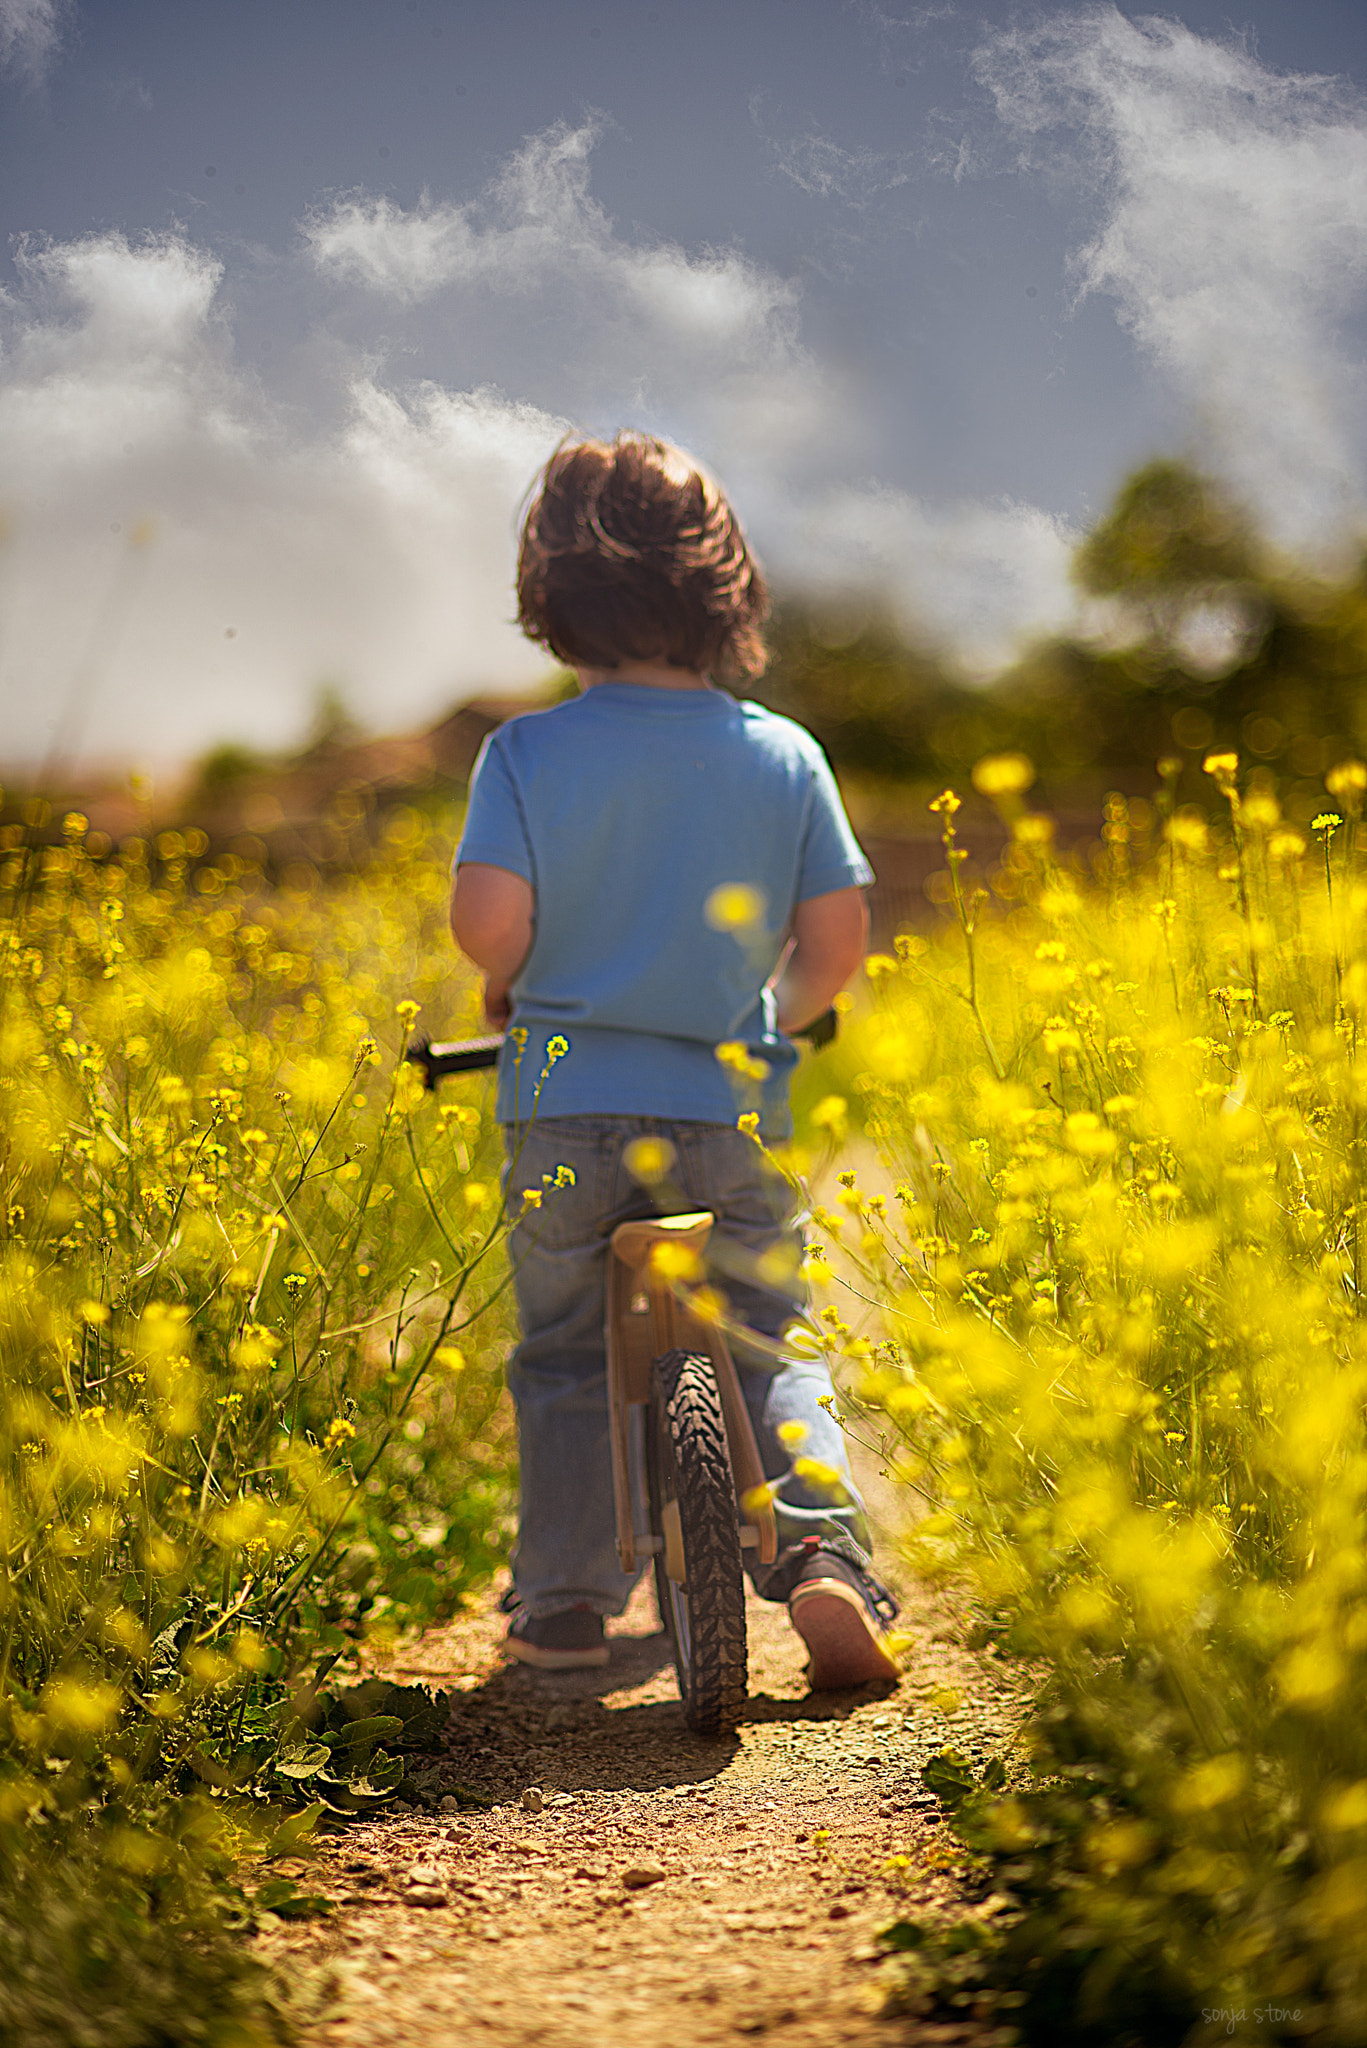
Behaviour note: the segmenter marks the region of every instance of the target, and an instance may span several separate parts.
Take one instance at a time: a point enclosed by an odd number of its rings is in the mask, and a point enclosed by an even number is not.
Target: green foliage
[[[955,734],[961,721],[974,721],[984,714],[984,699],[929,653],[913,648],[888,622],[870,617],[851,631],[850,622],[831,623],[791,602],[782,608],[771,635],[772,663],[753,691],[758,699],[807,725],[839,765],[880,777],[923,778],[944,774],[947,760],[957,758]],[[988,725],[979,732],[975,724],[969,759],[992,744],[997,728],[988,704]]]
[[[1001,1758],[992,1758],[979,1776],[969,1759],[953,1749],[948,1749],[933,1756],[921,1770],[922,1783],[945,1807],[957,1812],[980,1791],[998,1791],[1005,1782],[1006,1766]]]
[[[1212,746],[1242,748],[1283,775],[1288,811],[1309,817],[1322,773],[1346,753],[1367,752],[1367,704],[1360,682],[1367,665],[1367,563],[1336,581],[1323,581],[1276,557],[1214,485],[1178,463],[1164,462],[1142,469],[1124,485],[1112,510],[1081,543],[1074,566],[1079,584],[1097,603],[1086,634],[1041,640],[988,685],[977,684],[925,645],[913,645],[884,618],[844,619],[787,600],[775,625],[773,663],[756,694],[810,726],[839,766],[859,776],[927,785],[966,780],[974,760],[993,751],[1022,750],[1037,763],[1047,801],[1071,804],[1111,784],[1137,794],[1148,787],[1156,760],[1173,755],[1182,768],[1181,796],[1200,797],[1200,761]]]
[[[20,1781],[0,1778],[0,2041],[18,2048],[264,2048],[287,2038],[269,1982],[234,1934],[249,1910],[235,1891],[221,1821],[201,1799],[177,1800],[153,1791],[95,1810],[67,1771],[36,1814],[24,1811]]]
[[[1246,518],[1190,469],[1174,461],[1158,461],[1139,470],[1124,484],[1110,513],[1091,529],[1077,550],[1073,569],[1080,586],[1093,595],[1152,598],[1189,590],[1255,581],[1267,570]]]
[[[201,808],[215,806],[260,772],[265,764],[259,753],[238,743],[226,742],[211,749],[197,762],[194,785],[186,800],[187,815],[194,817]]]

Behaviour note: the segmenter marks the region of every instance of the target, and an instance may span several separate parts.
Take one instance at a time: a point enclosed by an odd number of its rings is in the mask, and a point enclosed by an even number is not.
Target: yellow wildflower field
[[[1210,756],[1211,812],[1145,804],[1146,849],[1124,800],[1111,798],[1095,874],[1053,858],[1049,821],[1024,810],[1017,757],[981,764],[978,786],[998,801],[1013,831],[992,895],[963,888],[952,792],[937,800],[952,882],[953,922],[867,962],[873,1003],[845,1035],[845,1094],[825,1097],[801,1139],[809,1154],[847,1122],[860,1122],[881,1156],[880,1174],[841,1172],[839,1200],[817,1217],[855,1278],[832,1293],[825,1326],[850,1390],[850,1415],[921,1507],[909,1544],[920,1568],[966,1576],[979,1601],[978,1640],[1047,1657],[1054,1676],[1008,1795],[980,1786],[965,1802],[960,1832],[991,1864],[1010,1904],[973,1966],[1039,2025],[1164,2026],[1178,2040],[1206,2009],[1300,2008],[1294,2035],[1356,2040],[1367,2019],[1367,1358],[1363,1306],[1367,1181],[1367,890],[1360,762],[1330,772],[1324,810],[1304,832],[1285,824],[1265,775],[1244,783],[1233,754]]]
[[[475,1029],[473,988],[458,978],[445,922],[447,839],[416,811],[400,808],[327,886],[302,866],[271,882],[251,852],[217,855],[194,829],[92,846],[83,817],[67,816],[59,844],[14,827],[0,856],[0,1586],[0,1825],[94,1805],[126,1816],[184,1782],[289,1802],[317,1773],[285,1702],[300,1674],[316,1675],[356,1638],[447,1612],[504,1549],[512,1457],[500,1394],[504,1336],[498,1142],[478,1076],[428,1100],[402,1054],[420,1012],[440,1027]],[[353,1809],[391,1792],[401,1766],[360,1749],[376,1768],[335,1791]],[[128,1867],[158,1862],[152,1819]]]

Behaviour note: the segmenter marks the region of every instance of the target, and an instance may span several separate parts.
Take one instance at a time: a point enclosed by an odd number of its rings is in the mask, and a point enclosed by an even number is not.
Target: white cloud
[[[39,83],[57,52],[71,9],[69,0],[0,0],[0,68],[13,72],[31,84]]]
[[[488,387],[454,393],[424,386],[400,399],[353,362],[339,428],[310,427],[280,412],[233,356],[216,262],[176,235],[134,246],[115,234],[23,254],[26,296],[0,371],[0,438],[7,450],[4,645],[0,703],[10,753],[40,758],[78,694],[76,744],[83,756],[182,758],[224,735],[277,744],[297,736],[319,680],[334,678],[363,717],[389,730],[438,713],[463,691],[526,682],[545,667],[510,624],[515,506],[565,422]]]
[[[387,198],[356,196],[335,202],[330,210],[310,216],[303,229],[319,269],[344,282],[355,283],[409,305],[427,298],[468,270],[473,236],[463,208],[455,205],[433,205],[425,195],[419,207],[407,213]]]
[[[1070,536],[1045,513],[1014,504],[931,507],[898,491],[831,486],[869,430],[858,400],[833,366],[816,361],[800,341],[798,296],[793,284],[729,249],[686,252],[675,245],[625,242],[590,193],[588,160],[599,129],[593,121],[532,138],[474,206],[423,204],[406,214],[387,201],[348,198],[306,226],[316,263],[340,280],[405,300],[447,291],[467,314],[483,293],[554,304],[572,410],[618,424],[626,413],[697,448],[724,477],[778,575],[831,587],[842,582],[871,591],[920,634],[957,646],[980,667],[1009,657],[1020,634],[1054,627],[1073,612],[1065,565]],[[797,155],[787,169],[852,197],[901,178],[900,159],[839,151],[834,144]]]
[[[1078,603],[1069,579],[1069,561],[1079,536],[1063,521],[1035,507],[1008,500],[933,506],[904,492],[876,484],[834,488],[815,496],[795,530],[792,544],[809,588],[832,597],[852,587],[872,592],[911,635],[941,645],[985,675],[1017,652],[1022,636],[1055,631],[1074,617]]]
[[[581,418],[616,424],[626,416],[733,460],[773,460],[797,444],[836,443],[850,396],[814,362],[799,340],[796,286],[730,248],[687,252],[668,242],[639,243],[623,238],[589,191],[589,159],[601,126],[592,118],[576,128],[560,124],[528,140],[475,202],[423,200],[407,211],[387,199],[352,193],[306,219],[303,234],[322,275],[405,307],[438,299],[459,306],[465,321],[500,323],[500,354],[525,346],[527,300],[552,308],[562,402]]]
[[[902,153],[881,151],[864,146],[849,150],[816,131],[803,136],[769,139],[767,147],[776,169],[811,196],[824,200],[837,198],[857,207],[911,182],[911,159]]]
[[[287,404],[237,352],[231,274],[181,231],[133,244],[116,232],[19,249],[20,294],[0,308],[0,430],[9,539],[0,553],[0,717],[10,758],[38,759],[67,724],[82,756],[182,759],[225,737],[281,745],[300,734],[318,683],[333,680],[366,724],[391,731],[437,715],[462,694],[532,681],[546,666],[512,625],[516,510],[535,471],[567,426],[645,425],[691,446],[722,475],[777,577],[873,588],[915,628],[987,662],[1010,651],[1016,630],[1053,624],[1066,614],[1066,532],[1046,515],[1013,504],[935,508],[877,485],[845,486],[871,433],[848,386],[802,344],[796,287],[735,251],[627,241],[593,200],[586,178],[592,126],[534,137],[478,200],[401,209],[355,194],[308,222],[304,277],[315,321],[297,359],[272,371]],[[436,330],[447,350],[444,378],[398,383],[384,369]]]
[[[1088,192],[1103,194],[1103,217],[1074,255],[1079,291],[1108,294],[1141,348],[1175,381],[1189,404],[1210,458],[1253,503],[1271,530],[1286,543],[1317,548],[1358,527],[1364,511],[1360,357],[1343,341],[1343,322],[1359,313],[1367,260],[1367,101],[1335,80],[1273,73],[1237,43],[1217,43],[1167,19],[1130,20],[1108,4],[1054,15],[1030,27],[992,31],[975,60],[1023,169],[1058,177],[1061,166],[1085,172]]]

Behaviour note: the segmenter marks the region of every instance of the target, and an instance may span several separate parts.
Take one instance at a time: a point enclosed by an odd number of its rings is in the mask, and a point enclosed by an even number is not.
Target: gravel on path
[[[803,1648],[781,1608],[750,1599],[750,1704],[736,1737],[706,1742],[687,1733],[651,1595],[642,1588],[611,1632],[608,1668],[549,1676],[503,1661],[496,1587],[476,1611],[404,1648],[388,1668],[395,1678],[453,1689],[447,1754],[429,1762],[423,1811],[394,1813],[321,1840],[308,1864],[283,1866],[336,1903],[324,1921],[266,1924],[256,1941],[300,1990],[306,2048],[434,2048],[460,2040],[486,2048],[577,2048],[620,2039],[635,2048],[695,2048],[774,2035],[789,2048],[856,2048],[991,2040],[985,2027],[918,2020],[888,2009],[892,1973],[876,1935],[901,1914],[936,1917],[994,1910],[961,1881],[964,1862],[919,1776],[923,1763],[948,1745],[981,1763],[1007,1746],[1028,1698],[1028,1673],[967,1649],[945,1596],[903,1585],[906,1675],[897,1690],[809,1695],[803,1677]],[[480,1810],[462,1803],[472,1793],[493,1803]]]

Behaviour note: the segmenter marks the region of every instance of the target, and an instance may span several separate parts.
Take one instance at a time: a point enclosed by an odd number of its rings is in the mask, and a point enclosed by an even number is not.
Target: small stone
[[[451,1795],[447,1795],[440,1800],[438,1810],[443,1813],[453,1814],[461,1811],[460,1801]]]
[[[447,1904],[447,1894],[443,1886],[436,1885],[410,1885],[404,1895],[405,1903],[416,1908],[438,1908]]]
[[[622,1883],[629,1890],[641,1890],[665,1880],[666,1872],[657,1865],[641,1865],[632,1867],[623,1872]]]
[[[540,1787],[532,1786],[527,1788],[522,1792],[520,1802],[523,1811],[530,1813],[540,1813],[543,1809],[545,1803],[543,1791]]]
[[[831,1905],[828,1914],[828,1918],[833,1921],[840,1920],[850,1917],[852,1908],[838,1901]]]

